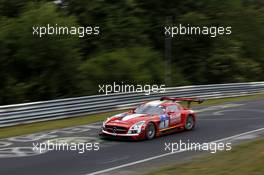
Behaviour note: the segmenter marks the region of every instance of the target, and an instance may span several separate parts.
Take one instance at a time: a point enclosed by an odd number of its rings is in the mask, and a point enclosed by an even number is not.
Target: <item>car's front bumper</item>
[[[113,133],[106,131],[102,129],[100,133],[100,136],[113,138],[120,139],[124,138],[127,139],[138,140],[145,139],[145,134],[143,132],[135,134],[127,134],[127,133],[125,134]]]
[[[106,134],[114,136],[128,136],[129,137],[134,136],[138,136],[141,134],[125,134],[111,133],[107,131],[103,130],[101,131],[105,134]]]

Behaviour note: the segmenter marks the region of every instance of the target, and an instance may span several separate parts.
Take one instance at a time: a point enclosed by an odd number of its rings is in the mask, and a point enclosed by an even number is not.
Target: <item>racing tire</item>
[[[186,120],[185,124],[184,129],[188,131],[193,129],[195,126],[195,122],[193,117],[192,116],[188,116],[186,119]]]
[[[151,122],[149,123],[148,124],[146,128],[146,139],[149,140],[150,140],[154,138],[156,134],[156,130],[155,125]]]

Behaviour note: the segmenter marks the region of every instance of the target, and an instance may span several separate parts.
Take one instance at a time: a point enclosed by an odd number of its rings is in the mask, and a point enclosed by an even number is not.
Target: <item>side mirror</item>
[[[133,108],[128,112],[130,113],[134,113],[135,112],[135,108]]]

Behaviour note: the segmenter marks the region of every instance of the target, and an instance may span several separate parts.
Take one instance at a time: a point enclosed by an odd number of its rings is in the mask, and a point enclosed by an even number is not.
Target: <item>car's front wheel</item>
[[[146,139],[150,140],[154,138],[156,134],[156,129],[154,124],[152,123],[148,123],[147,127],[146,128]]]
[[[194,118],[192,116],[188,116],[186,120],[184,128],[186,129],[184,130],[192,130],[194,128],[195,124]]]

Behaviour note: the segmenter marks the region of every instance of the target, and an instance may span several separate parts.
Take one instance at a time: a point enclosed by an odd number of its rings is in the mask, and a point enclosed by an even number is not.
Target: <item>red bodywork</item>
[[[100,135],[103,136],[108,136],[116,138],[129,138],[135,140],[139,140],[146,139],[146,128],[149,123],[153,123],[155,127],[155,138],[164,134],[174,132],[178,130],[183,130],[186,123],[187,116],[191,116],[195,124],[196,119],[196,115],[193,111],[188,108],[184,107],[176,102],[183,101],[188,101],[188,107],[191,102],[196,102],[200,103],[204,101],[196,98],[174,98],[164,97],[159,100],[147,102],[142,104],[142,108],[147,108],[149,107],[155,109],[160,108],[163,112],[160,110],[158,110],[157,114],[149,112],[147,113],[137,113],[137,109],[134,109],[128,112],[123,113],[115,115],[109,118],[104,122]],[[133,130],[135,124],[141,127],[137,127],[137,130]]]

